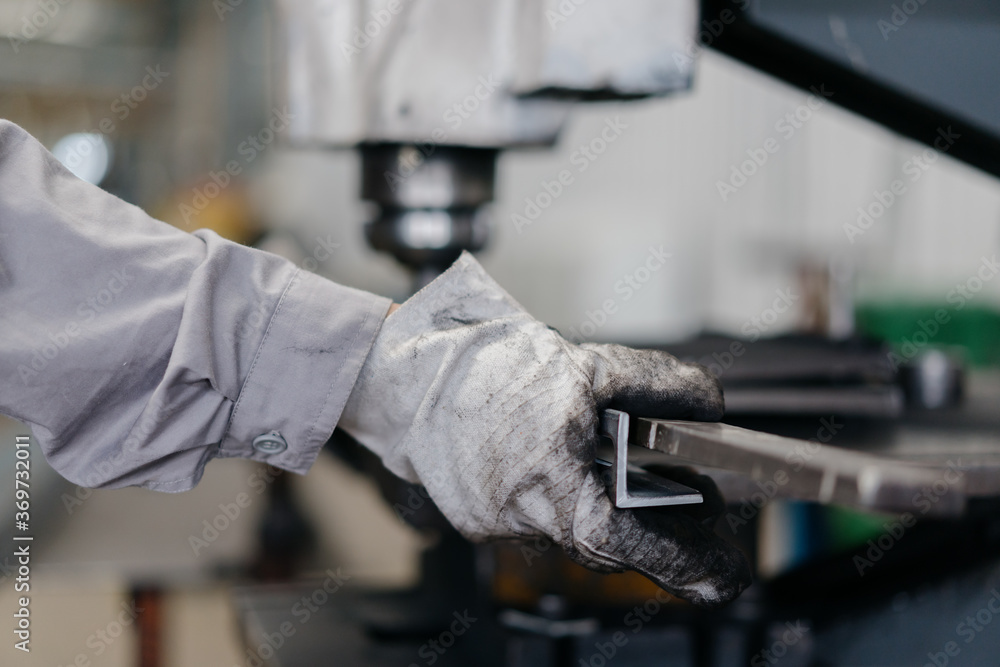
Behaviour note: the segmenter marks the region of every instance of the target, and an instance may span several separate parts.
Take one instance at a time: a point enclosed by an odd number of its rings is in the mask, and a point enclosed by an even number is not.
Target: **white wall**
[[[617,310],[592,338],[636,341],[678,338],[704,327],[734,331],[773,302],[775,289],[796,288],[796,265],[804,258],[850,257],[860,263],[860,289],[865,293],[942,301],[954,284],[973,275],[982,257],[997,251],[1000,214],[1000,182],[942,155],[915,182],[902,170],[905,162],[924,148],[827,103],[790,135],[775,124],[807,102],[808,95],[709,51],[702,56],[694,91],[671,99],[579,106],[555,150],[509,152],[501,156],[493,242],[481,259],[494,276],[535,315],[565,331],[582,323],[609,298]],[[271,218],[299,231],[309,250],[318,235],[330,235],[342,244],[337,255],[320,269],[337,280],[398,297],[405,295],[407,276],[387,259],[379,259],[366,247],[360,229],[365,212],[358,200],[357,158],[351,154],[283,153],[274,158],[259,196]],[[858,206],[867,206],[896,179],[904,180],[908,190],[862,235],[849,244],[844,224],[856,222]],[[742,187],[723,201],[716,185],[753,150],[763,147],[771,137],[779,148]],[[570,170],[574,180],[534,222],[518,231],[510,215],[524,212],[526,197],[535,198],[562,169]],[[649,246],[661,246],[673,255],[628,301],[615,284],[646,262]],[[626,128],[582,174],[572,160],[575,150],[599,135],[608,119],[619,118]],[[978,298],[1000,303],[1000,280],[988,283]],[[796,314],[790,312],[774,325],[774,332],[795,326]]]

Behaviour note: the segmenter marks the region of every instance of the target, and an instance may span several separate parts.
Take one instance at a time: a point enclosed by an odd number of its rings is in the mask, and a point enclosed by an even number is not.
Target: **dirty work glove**
[[[381,457],[388,469],[410,482],[422,484],[450,523],[472,541],[547,536],[580,564],[604,573],[635,569],[675,595],[703,605],[721,604],[737,596],[750,582],[749,568],[740,552],[714,535],[710,527],[682,512],[655,509],[623,510],[614,507],[594,466],[599,410],[614,407],[642,416],[718,421],[724,410],[719,383],[701,367],[680,362],[664,352],[634,350],[616,345],[572,344],[527,313],[466,253],[449,270],[406,302],[384,322],[338,425]]]

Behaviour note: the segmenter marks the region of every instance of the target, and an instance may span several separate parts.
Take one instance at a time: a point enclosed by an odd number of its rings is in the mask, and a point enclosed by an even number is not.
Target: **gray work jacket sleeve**
[[[391,302],[302,271],[280,257],[229,242],[206,230],[190,234],[154,220],[138,209],[73,176],[22,128],[0,119],[0,412],[29,424],[51,466],[72,482],[89,487],[141,486],[171,493],[190,489],[199,481],[206,463],[217,456],[256,459],[300,474],[307,471],[333,430]],[[274,431],[281,435],[254,447],[256,437]]]

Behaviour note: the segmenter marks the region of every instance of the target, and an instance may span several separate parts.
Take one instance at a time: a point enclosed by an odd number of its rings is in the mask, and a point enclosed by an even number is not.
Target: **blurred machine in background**
[[[710,336],[665,348],[714,369],[727,387],[727,421],[798,438],[784,461],[732,442],[718,451],[705,442],[685,450],[683,433],[664,446],[674,458],[716,478],[731,506],[721,531],[755,555],[762,537],[782,525],[786,544],[805,550],[755,562],[762,581],[727,610],[710,613],[663,601],[641,578],[595,576],[538,546],[469,548],[426,503],[406,516],[415,525],[442,535],[427,553],[421,586],[396,595],[358,593],[324,625],[332,632],[302,640],[298,661],[307,665],[330,653],[348,651],[356,660],[388,665],[414,654],[446,664],[548,665],[617,664],[737,665],[742,664],[901,664],[922,659],[921,651],[906,653],[913,637],[898,617],[945,630],[962,605],[946,611],[941,602],[978,581],[997,582],[1000,542],[995,515],[1000,487],[1000,420],[991,417],[979,387],[964,407],[962,359],[937,349],[901,356],[882,342],[857,336],[850,270],[833,261],[803,264],[799,286],[808,334],[765,340]],[[972,138],[952,154],[997,174],[995,129],[983,121],[980,56],[990,54],[996,42],[962,42],[964,53],[949,52],[968,89],[964,107],[946,93],[955,78],[914,74],[926,62],[873,61],[871,70],[850,59],[824,58],[810,41],[809,21],[839,21],[834,37],[878,17],[873,4],[833,8],[822,3],[703,3],[700,20],[693,2],[594,4],[484,1],[455,6],[430,1],[397,5],[359,2],[283,4],[294,142],[361,151],[361,196],[379,207],[366,229],[369,242],[415,270],[419,288],[464,250],[480,250],[487,240],[486,204],[493,199],[496,154],[501,150],[553,144],[572,104],[587,100],[637,99],[688,88],[699,39],[816,94],[822,94],[941,151],[941,128]],[[784,505],[799,518],[762,521],[762,506],[781,496],[900,512],[857,530],[873,539],[829,553],[826,510],[806,502]],[[456,651],[424,654],[418,640],[447,631],[455,609],[473,609],[482,622]],[[418,492],[385,474],[371,456],[340,441],[340,450],[381,481],[387,500],[399,509]],[[242,597],[248,623],[273,628],[291,592],[262,595],[248,590]],[[973,2],[934,16],[958,31],[984,7]],[[868,613],[872,629],[843,644],[845,621]],[[900,596],[929,585],[928,604],[900,604]],[[972,650],[977,657],[993,654],[998,642],[982,639]],[[905,480],[904,470],[933,461],[940,467]],[[630,644],[633,622],[655,626]],[[893,553],[862,583],[867,568],[891,549]],[[872,452],[884,457],[882,467],[870,465]],[[961,558],[950,546],[964,544]]]
[[[502,246],[489,268],[528,308],[567,331],[598,305],[633,258],[630,245],[676,241],[684,252],[593,338],[657,346],[710,366],[726,384],[729,423],[800,439],[808,455],[816,441],[908,461],[959,459],[962,482],[933,484],[914,495],[910,519],[803,502],[765,470],[711,470],[730,503],[718,529],[744,547],[757,569],[758,583],[724,611],[704,612],[659,596],[656,587],[636,575],[598,576],[578,568],[546,544],[472,546],[460,539],[418,490],[398,482],[364,451],[338,439],[330,446],[379,482],[389,505],[426,537],[418,586],[382,592],[348,584],[277,650],[264,651],[316,581],[247,586],[236,594],[246,652],[270,667],[325,664],[406,665],[869,665],[924,664],[957,640],[962,652],[948,664],[985,664],[1000,653],[996,632],[955,633],[966,618],[981,619],[1000,583],[1000,525],[995,501],[968,493],[969,477],[992,478],[998,460],[1000,377],[983,367],[1000,360],[1000,298],[992,285],[958,307],[947,299],[953,279],[965,281],[995,249],[998,190],[992,176],[999,174],[996,68],[1000,11],[990,2],[751,1],[439,0],[339,1],[105,2],[41,3],[0,1],[0,21],[10,37],[0,41],[0,114],[22,123],[70,162],[87,148],[91,180],[185,229],[210,226],[241,242],[307,217],[314,223],[288,254],[308,270],[405,298],[405,283],[379,282],[394,268],[350,244],[364,217],[366,241],[409,268],[419,288],[463,251]],[[269,508],[261,520],[255,579],[286,580],[297,572],[311,534],[286,478],[268,486]],[[832,106],[837,105],[932,148],[946,127],[962,136],[944,152],[982,171],[950,162],[894,204],[857,245],[843,229],[924,150]],[[814,114],[736,196],[719,201],[716,188],[793,112],[825,85],[833,120]],[[286,104],[291,121],[280,137],[302,150],[241,151]],[[917,300],[856,301],[887,280],[916,285]],[[629,138],[609,147],[619,110],[632,125]],[[544,222],[525,218],[524,196],[547,207]],[[801,296],[779,314],[771,307],[776,290]],[[707,327],[727,332],[678,343],[679,334]],[[222,169],[233,159],[242,171],[221,187]],[[586,181],[573,159],[581,156],[594,180]],[[559,179],[563,169],[576,178],[575,192]],[[647,100],[683,92],[664,106]],[[796,86],[791,93],[758,71]],[[603,152],[599,163],[576,148]]]
[[[589,100],[636,99],[688,89],[694,62],[686,53],[693,43],[698,10],[695,0],[633,1],[579,7],[575,3],[478,0],[467,2],[336,2],[291,0],[281,3],[287,58],[287,95],[293,119],[289,134],[295,145],[358,148],[362,159],[361,197],[377,205],[377,212],[366,228],[368,241],[416,271],[418,287],[451,264],[463,250],[478,251],[486,244],[490,224],[486,207],[493,199],[497,152],[504,149],[553,145],[574,103]]]

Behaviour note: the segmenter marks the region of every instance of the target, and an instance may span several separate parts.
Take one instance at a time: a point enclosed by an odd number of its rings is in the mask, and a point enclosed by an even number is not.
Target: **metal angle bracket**
[[[652,473],[628,461],[630,415],[621,411],[609,409],[601,414],[600,435],[610,440],[612,445],[601,447],[595,460],[601,467],[602,476],[609,489],[612,501],[619,508],[630,508],[695,504],[703,502],[703,497],[697,490]]]

